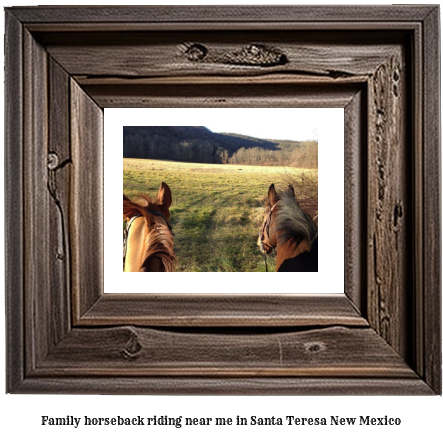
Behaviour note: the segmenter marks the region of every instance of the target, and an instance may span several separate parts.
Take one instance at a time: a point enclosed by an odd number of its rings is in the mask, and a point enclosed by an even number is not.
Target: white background
[[[105,109],[105,185],[105,252],[105,268],[104,283],[106,293],[116,293],[124,290],[146,292],[155,291],[190,293],[226,293],[226,291],[246,293],[269,293],[274,287],[276,274],[256,273],[151,273],[148,284],[145,273],[123,273],[121,266],[121,223],[123,126],[194,126],[196,122],[201,126],[208,126],[213,120],[230,118],[240,120],[246,126],[272,124],[274,133],[282,132],[290,126],[305,124],[317,124],[319,143],[319,272],[287,273],[278,273],[278,282],[289,282],[297,287],[288,288],[288,293],[344,293],[344,151],[344,112],[343,108],[321,109],[271,108],[155,108],[151,109]],[[167,278],[168,289],[164,289],[165,274]],[[263,195],[267,194],[268,186],[263,188]],[[288,137],[269,137],[280,139]],[[173,198],[175,192],[171,186]]]
[[[443,404],[441,397],[262,397],[254,397],[130,396],[89,396],[41,395],[0,395],[0,433],[5,437],[30,435],[34,437],[94,437],[106,434],[107,438],[129,435],[133,437],[166,436],[206,437],[243,436],[267,437],[278,434],[282,438],[300,436],[354,438],[355,436],[373,438],[375,434],[383,438],[419,436],[441,436]],[[153,414],[175,416],[217,416],[234,417],[238,414],[245,417],[250,415],[273,416],[282,416],[291,415],[311,417],[337,415],[348,417],[363,415],[400,417],[403,424],[399,427],[308,427],[292,427],[218,428],[214,427],[181,429],[109,428],[74,429],[70,427],[45,427],[39,426],[42,415],[59,416],[129,416],[138,415],[149,416]],[[0,366],[0,392],[4,391],[4,359]],[[0,312],[0,328],[4,331],[4,300],[0,300],[2,308]],[[12,1],[3,5],[29,5],[34,3],[26,1]],[[272,2],[242,0],[241,4],[264,4]],[[3,334],[0,338],[0,355],[5,358]],[[365,4],[390,4],[385,1],[374,1],[365,0]],[[330,2],[320,1],[312,2],[305,0],[300,4],[325,4]],[[356,4],[357,1],[340,0],[340,4]],[[1,195],[3,200],[3,173],[0,177]],[[0,263],[2,281],[4,285],[4,264]],[[114,2],[108,1],[94,1],[95,4],[110,4]],[[296,4],[298,3],[279,0],[278,4]],[[3,245],[4,234],[0,232],[0,240]],[[4,212],[2,208],[1,219],[3,225]],[[60,0],[52,4],[61,4]],[[164,1],[155,4],[166,4]],[[4,165],[0,165],[1,173]],[[224,4],[233,4],[229,1]]]

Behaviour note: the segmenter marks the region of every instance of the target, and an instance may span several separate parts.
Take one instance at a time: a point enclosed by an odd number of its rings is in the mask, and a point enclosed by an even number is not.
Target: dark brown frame
[[[7,353],[7,391],[15,393],[282,394],[441,394],[440,209],[439,6],[309,7],[199,7],[46,7],[6,9],[6,134],[5,138]],[[240,106],[345,107],[345,289],[346,295],[256,295],[228,294],[223,296],[103,294],[103,218],[97,205],[102,205],[103,107],[171,107],[175,106],[232,107]]]

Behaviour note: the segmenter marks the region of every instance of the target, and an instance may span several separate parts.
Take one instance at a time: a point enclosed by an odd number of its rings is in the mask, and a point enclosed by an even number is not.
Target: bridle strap
[[[172,235],[174,235],[171,224],[170,223],[166,217],[161,213],[157,211],[153,210],[148,210],[148,212],[161,217],[166,223]]]
[[[265,263],[266,271],[267,273],[268,271],[268,267],[266,253],[263,253]]]
[[[270,252],[277,247],[270,242],[269,230],[273,211],[279,202],[278,200],[272,207],[268,213],[267,216],[259,233],[260,247],[261,245],[261,252],[263,253],[265,264],[266,272],[268,272],[267,256],[267,251]],[[267,240],[267,243],[264,241]]]
[[[275,249],[276,245],[273,245],[270,241],[269,231],[271,223],[273,211],[279,202],[278,200],[272,207],[268,213],[266,219],[263,224],[262,228],[259,233],[259,237],[261,245],[263,251],[266,249],[270,251],[274,249]],[[267,240],[266,244],[265,240]]]

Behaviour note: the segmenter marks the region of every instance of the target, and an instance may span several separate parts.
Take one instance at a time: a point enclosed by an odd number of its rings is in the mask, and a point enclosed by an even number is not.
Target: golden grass
[[[318,175],[317,170],[311,170],[277,167],[208,164],[138,159],[124,159],[123,165],[124,177],[124,193],[132,198],[143,192],[155,197],[162,180],[170,186],[173,197],[173,203],[171,207],[171,222],[175,232],[174,246],[178,261],[177,271],[193,271],[252,272],[265,270],[263,255],[259,252],[256,242],[263,217],[264,205],[270,183],[275,183],[277,188],[285,188],[289,179],[295,186],[296,192],[301,194],[301,199],[316,199]],[[271,270],[275,262],[271,259]]]

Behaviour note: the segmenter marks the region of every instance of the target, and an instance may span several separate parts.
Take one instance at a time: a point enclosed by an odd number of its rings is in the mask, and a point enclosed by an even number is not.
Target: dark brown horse
[[[312,218],[300,208],[296,198],[294,189],[290,184],[287,190],[278,195],[276,191],[273,183],[269,188],[268,193],[267,211],[257,242],[263,254],[269,254],[272,250],[276,249],[276,272],[318,272],[318,229]]]
[[[128,221],[125,232],[124,251],[124,272],[169,272],[173,271],[175,259],[173,248],[173,233],[169,222],[170,216],[169,208],[172,202],[172,196],[170,188],[166,183],[162,182],[155,200],[146,195],[141,195],[136,203],[123,194],[123,219]]]

